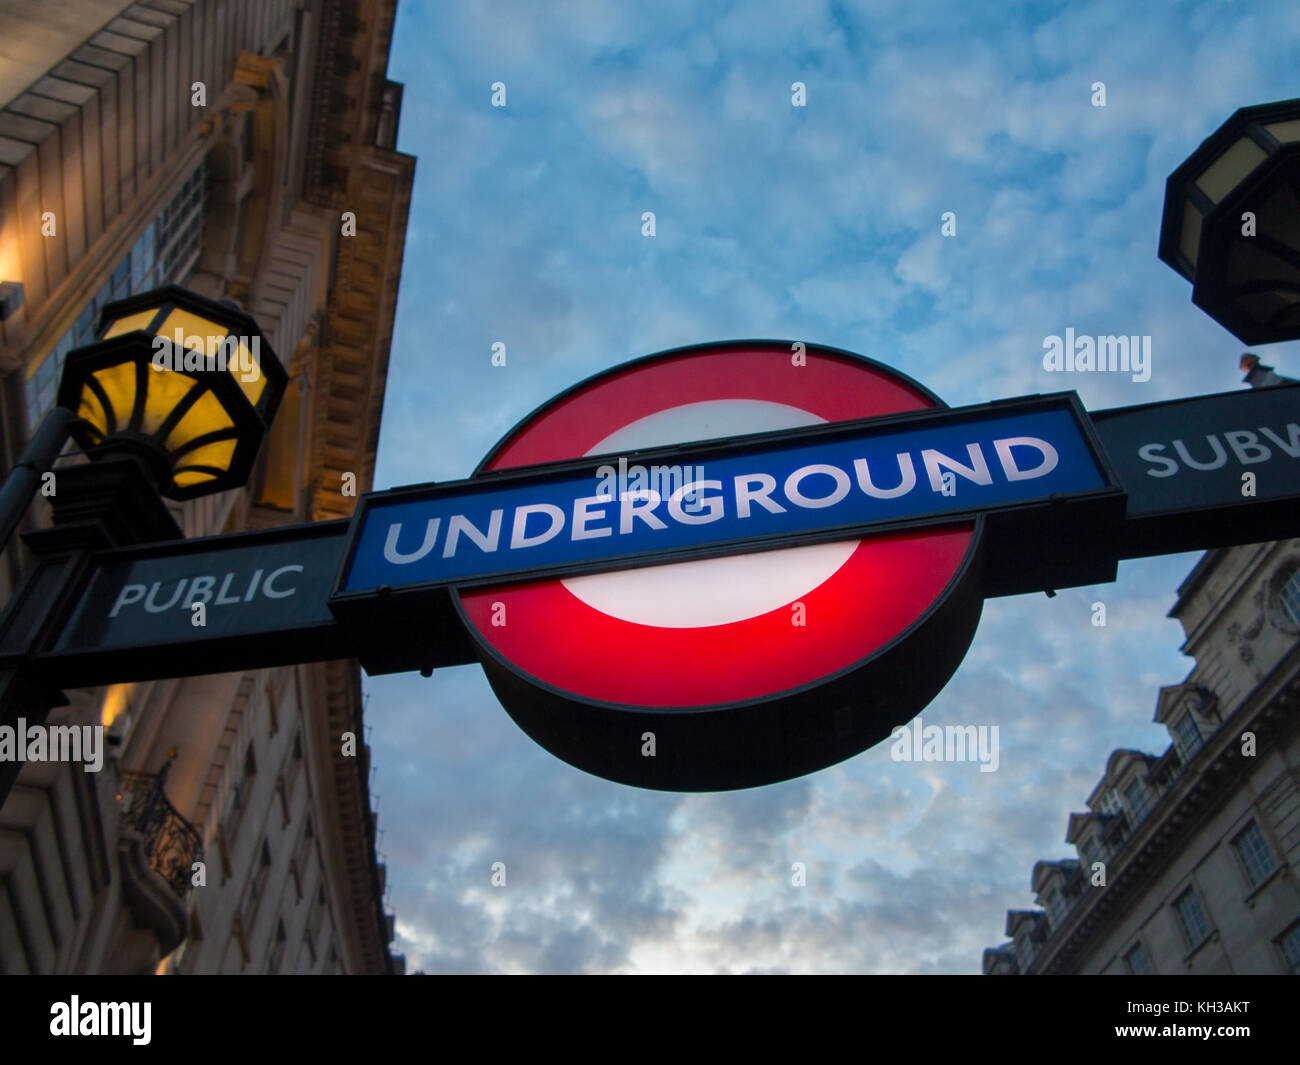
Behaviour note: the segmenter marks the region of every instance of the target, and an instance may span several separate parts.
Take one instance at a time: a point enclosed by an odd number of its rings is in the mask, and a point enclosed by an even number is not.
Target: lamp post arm
[[[78,420],[74,411],[56,405],[45,416],[0,487],[0,550],[4,549],[21,520],[39,486],[42,474],[49,470],[69,436],[72,425]]]

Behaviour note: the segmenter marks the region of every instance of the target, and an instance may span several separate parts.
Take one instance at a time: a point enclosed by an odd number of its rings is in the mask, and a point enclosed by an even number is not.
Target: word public
[[[129,583],[122,586],[108,615],[115,619],[124,607],[139,604],[146,613],[162,613],[179,605],[182,610],[187,610],[196,602],[218,606],[252,602],[258,595],[271,599],[282,599],[294,595],[297,589],[286,581],[288,573],[303,573],[304,567],[300,564],[289,564],[280,567],[263,576],[265,570],[257,569],[247,579],[230,571],[222,575],[200,575],[182,578],[177,581],[155,581],[148,585],[141,583]]]

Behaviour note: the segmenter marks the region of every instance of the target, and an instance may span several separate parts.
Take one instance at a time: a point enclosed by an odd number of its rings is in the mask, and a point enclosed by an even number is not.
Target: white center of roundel
[[[830,578],[850,558],[859,541],[853,540],[700,560],[564,579],[564,586],[587,605],[603,613],[633,623],[678,628],[710,626],[734,622],[761,615],[798,599]],[[824,423],[825,419],[790,405],[758,400],[716,400],[683,405],[652,414],[620,429],[595,445],[586,454],[617,453],[648,447]]]

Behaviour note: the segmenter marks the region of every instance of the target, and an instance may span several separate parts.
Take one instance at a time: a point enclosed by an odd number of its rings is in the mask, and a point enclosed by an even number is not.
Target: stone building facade
[[[1010,941],[983,952],[985,974],[1078,973],[1137,974],[1300,972],[1300,539],[1209,551],[1181,584],[1171,615],[1180,621],[1186,637],[1182,650],[1197,663],[1183,682],[1160,689],[1154,719],[1169,730],[1171,743],[1161,754],[1116,749],[1083,812],[1070,815],[1066,836],[1077,857],[1036,863],[1030,881],[1039,909],[1008,912],[1005,931]]]
[[[238,303],[256,318],[291,378],[248,486],[171,507],[187,538],[342,517],[371,486],[415,161],[395,149],[403,89],[386,75],[397,0],[49,0],[41,4],[0,2],[0,284],[6,285],[0,333],[0,445],[6,470],[52,403],[65,353],[93,337],[99,310],[110,301],[171,282]],[[28,763],[0,813],[0,972],[400,973],[377,839],[358,665],[338,661],[72,691],[47,722],[103,725],[110,754],[97,774],[70,763]],[[0,558],[0,599],[8,599],[29,558],[16,537]],[[48,520],[39,498],[28,515],[28,528]]]

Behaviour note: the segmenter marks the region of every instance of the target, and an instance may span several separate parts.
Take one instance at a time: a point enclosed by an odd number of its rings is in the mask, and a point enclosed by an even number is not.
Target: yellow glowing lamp
[[[1167,182],[1158,257],[1193,283],[1193,302],[1246,344],[1253,345],[1300,338],[1300,99],[1241,108],[1173,172]]]
[[[79,414],[72,435],[93,460],[126,449],[146,458],[163,494],[179,501],[244,485],[285,389],[287,374],[253,318],[228,301],[212,301],[174,285],[106,305],[101,314],[97,341],[67,354],[57,402]]]

